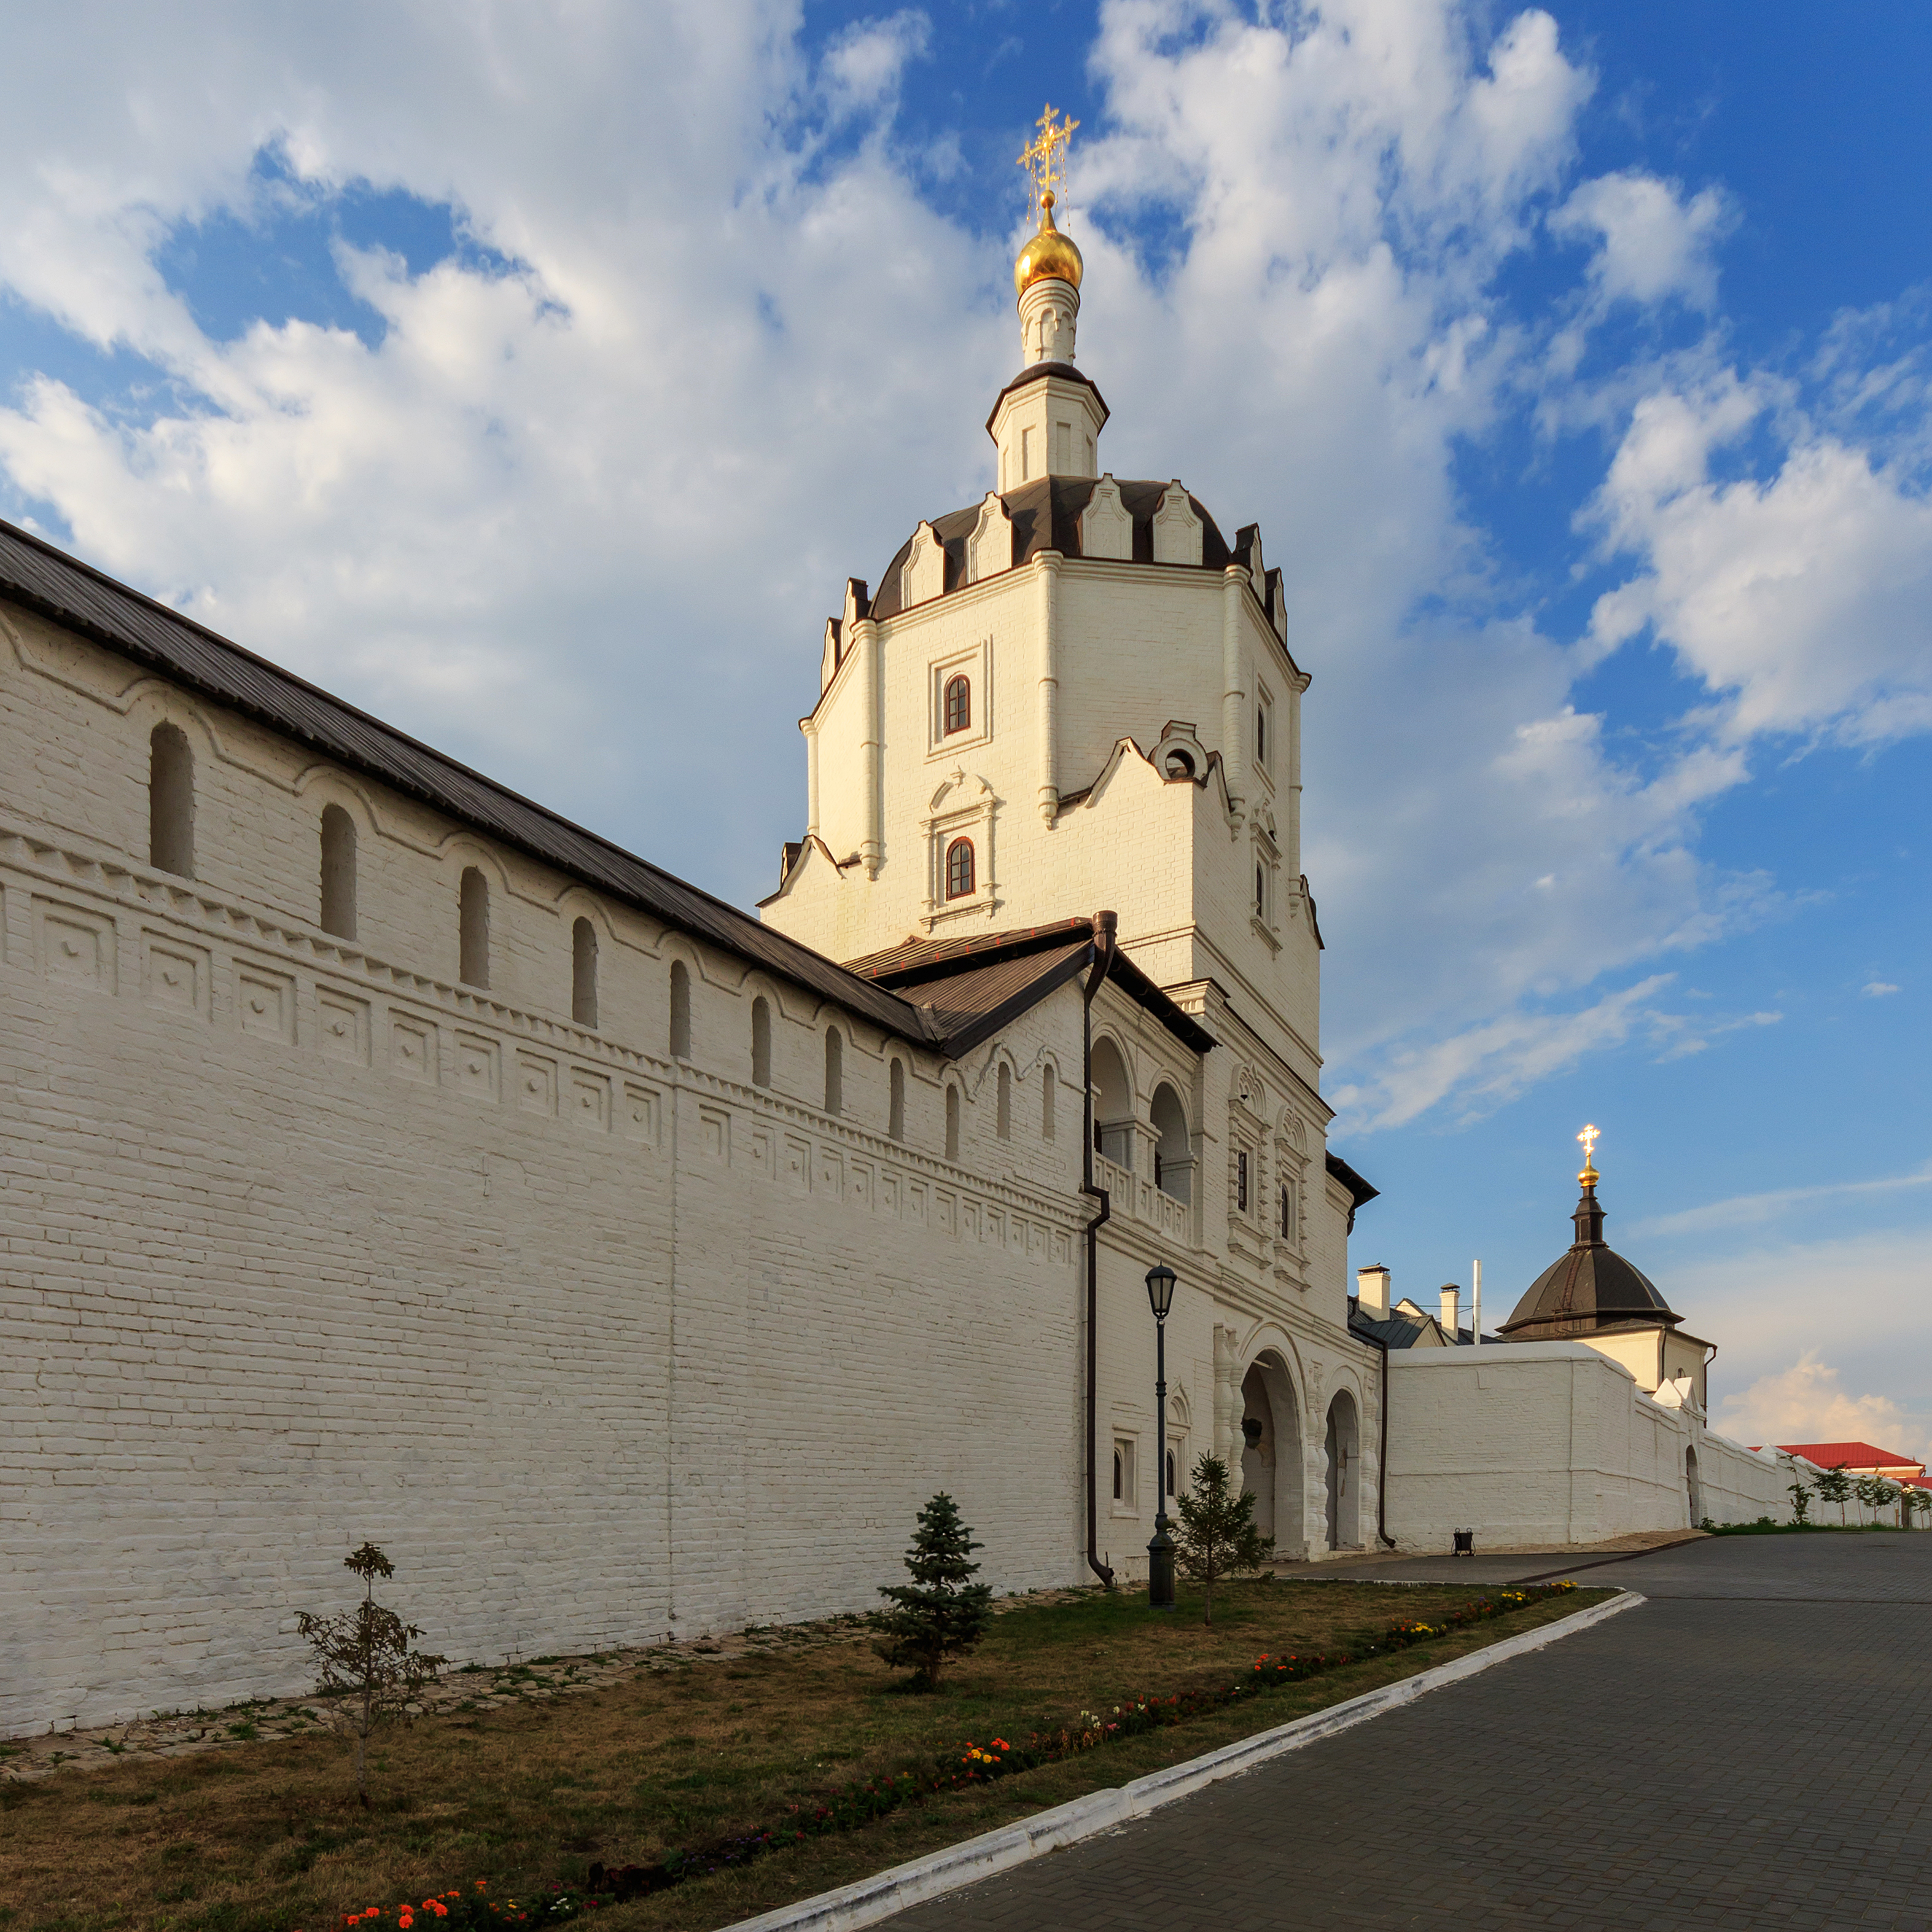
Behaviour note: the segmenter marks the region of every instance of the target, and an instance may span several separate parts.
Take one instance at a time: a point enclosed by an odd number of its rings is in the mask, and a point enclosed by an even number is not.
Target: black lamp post
[[[1172,1269],[1158,1264],[1146,1276],[1146,1286],[1157,1328],[1156,1475],[1157,1503],[1155,1534],[1148,1546],[1150,1562],[1149,1604],[1155,1610],[1175,1608],[1174,1546],[1166,1508],[1167,1448],[1165,1427],[1165,1323],[1171,1309],[1177,1278]]]

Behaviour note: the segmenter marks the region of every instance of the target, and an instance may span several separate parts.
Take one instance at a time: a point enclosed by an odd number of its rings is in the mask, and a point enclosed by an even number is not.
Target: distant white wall
[[[1696,1456],[1700,1515],[1718,1522],[1790,1517],[1789,1473],[1774,1454],[1755,1452],[1708,1431],[1694,1411],[1652,1400],[1622,1366],[1580,1343],[1547,1342],[1397,1352],[1391,1356],[1387,1516],[1390,1534],[1406,1548],[1447,1550],[1454,1528],[1474,1528],[1478,1548],[1592,1543],[1633,1533],[1692,1527],[1688,1455]]]

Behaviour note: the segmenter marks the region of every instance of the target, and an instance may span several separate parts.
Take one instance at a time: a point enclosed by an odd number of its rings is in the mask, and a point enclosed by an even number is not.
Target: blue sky
[[[1183,476],[1228,526],[1256,518],[1288,576],[1297,656],[1310,671],[1307,858],[1326,936],[1324,1039],[1341,1149],[1382,1187],[1356,1245],[1424,1298],[1481,1254],[1492,1316],[1566,1244],[1577,1128],[1597,1122],[1612,1237],[1721,1349],[1712,1384],[1747,1435],[1862,1434],[1932,1453],[1927,955],[1932,720],[1932,514],[1927,502],[1932,230],[1923,219],[1932,32],[1923,10],[1632,4],[1520,9],[1393,0],[1280,10],[1235,4],[539,7],[482,17],[348,5],[329,18],[237,0],[170,16],[80,4],[17,19],[0,91],[0,153],[14,214],[0,235],[0,511],[716,890],[751,902],[801,816],[797,717],[814,692],[818,629],[846,574],[874,577],[916,520],[986,488],[985,404],[1016,359],[1006,270],[1024,206],[1012,156],[1046,96],[1082,118],[1069,204],[1090,265],[1080,350],[1114,406],[1107,460],[1120,473]]]

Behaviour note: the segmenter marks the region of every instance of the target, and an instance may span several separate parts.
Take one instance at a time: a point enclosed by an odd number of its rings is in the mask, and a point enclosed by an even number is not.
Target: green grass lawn
[[[160,1760],[102,1754],[34,1782],[0,1786],[0,1924],[13,1932],[329,1932],[344,1914],[487,1879],[497,1894],[583,1878],[590,1864],[652,1864],[673,1850],[757,1830],[856,1780],[890,1774],[964,1742],[1054,1729],[1131,1698],[1226,1684],[1264,1653],[1342,1648],[1396,1618],[1431,1619],[1485,1594],[1478,1589],[1264,1580],[1222,1589],[1211,1632],[1186,1594],[1178,1615],[1155,1616],[1138,1597],[1092,1592],[1005,1607],[982,1647],[934,1695],[908,1695],[852,1618],[795,1629],[762,1654],[709,1658],[662,1654],[597,1689],[427,1718],[372,1740],[371,1810],[356,1804],[350,1744],[332,1735],[228,1741],[218,1750]],[[717,1927],[1349,1697],[1576,1610],[1609,1593],[1580,1592],[1155,1732],[956,1794],[597,1915],[610,1929]]]

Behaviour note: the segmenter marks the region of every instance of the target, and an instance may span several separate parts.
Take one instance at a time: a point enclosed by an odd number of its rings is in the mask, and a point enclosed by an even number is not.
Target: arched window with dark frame
[[[902,1142],[905,1137],[905,1071],[904,1061],[896,1057],[890,1060],[889,1100],[889,1138]]]
[[[945,857],[946,896],[950,899],[970,896],[976,891],[976,867],[974,847],[970,839],[963,838],[954,839],[947,848]]]
[[[752,1017],[752,1078],[754,1086],[766,1089],[772,1084],[771,1009],[770,1001],[762,995],[754,999]]]
[[[970,681],[964,675],[956,675],[946,680],[943,694],[944,734],[949,736],[970,728],[971,720],[971,704]]]
[[[838,1028],[827,1028],[826,1042],[824,1112],[834,1117],[842,1113],[843,1097],[842,1064],[842,1037]]]

